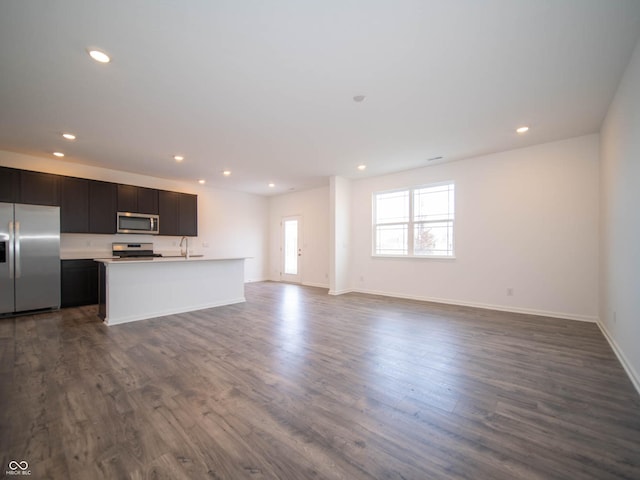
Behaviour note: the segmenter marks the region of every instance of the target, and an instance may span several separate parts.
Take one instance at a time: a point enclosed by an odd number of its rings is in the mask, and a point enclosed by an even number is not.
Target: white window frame
[[[409,187],[373,192],[372,197],[372,247],[371,256],[376,257],[405,258],[434,259],[455,259],[455,181],[444,181],[440,182]],[[446,221],[450,221],[452,225],[452,244],[451,255],[434,255],[414,254],[414,228],[416,224],[435,223],[442,223],[442,220],[420,221],[416,222],[414,219],[414,192],[421,189],[441,186],[450,185],[454,187],[454,202],[452,218]],[[386,223],[376,224],[377,214],[377,196],[383,194],[395,193],[396,192],[408,192],[409,200],[409,218],[408,222]],[[406,254],[384,254],[376,253],[377,229],[378,225],[406,225],[408,233]]]

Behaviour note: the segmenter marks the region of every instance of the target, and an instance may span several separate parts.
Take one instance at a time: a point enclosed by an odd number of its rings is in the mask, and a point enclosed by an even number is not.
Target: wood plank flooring
[[[401,479],[640,479],[640,398],[595,324],[355,294],[331,297],[322,289],[266,282],[246,285],[246,303],[109,327],[97,321],[95,307],[70,308],[58,312],[0,320],[0,450],[4,474],[10,461],[27,461],[33,479]]]

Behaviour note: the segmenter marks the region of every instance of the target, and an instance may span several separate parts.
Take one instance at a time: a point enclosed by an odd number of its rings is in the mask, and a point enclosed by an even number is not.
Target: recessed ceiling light
[[[63,157],[65,156],[64,153],[60,152],[53,152],[53,155],[57,157]]]
[[[527,126],[522,126],[518,128],[517,127],[516,131],[518,134],[522,134],[527,132],[529,129],[529,127]]]
[[[205,184],[206,182],[206,180],[204,179],[199,179],[198,182],[200,184]]]
[[[89,50],[88,51],[88,52],[91,57],[91,58],[100,63],[109,63],[111,59],[110,58],[107,54],[99,50],[93,49]]]
[[[362,164],[361,164],[357,166],[357,169],[361,171],[365,170],[367,168],[366,165]]]
[[[229,176],[231,175],[231,171],[229,170],[225,170],[222,172],[224,176]]]
[[[180,162],[184,160],[184,156],[180,155],[176,155],[173,157],[175,161]]]
[[[357,103],[363,102],[366,98],[366,96],[364,95],[357,95],[353,97],[353,101]]]
[[[269,182],[268,187],[273,188],[275,187],[275,184],[274,183],[270,183]]]
[[[69,133],[64,133],[62,134],[63,138],[64,138],[68,140],[75,140],[76,138],[77,137],[73,134]]]

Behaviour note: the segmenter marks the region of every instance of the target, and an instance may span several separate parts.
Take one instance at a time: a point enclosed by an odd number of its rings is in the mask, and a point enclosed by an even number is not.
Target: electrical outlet
[[[507,287],[506,294],[508,296],[513,296],[514,294],[514,289],[510,287],[508,289]]]
[[[203,242],[202,244],[203,248],[209,248],[209,243],[207,242]]]

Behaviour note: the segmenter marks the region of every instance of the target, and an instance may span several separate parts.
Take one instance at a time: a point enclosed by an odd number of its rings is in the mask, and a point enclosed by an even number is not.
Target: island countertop
[[[190,262],[203,261],[216,261],[239,260],[244,260],[250,257],[215,257],[200,255],[190,255],[189,257],[181,256],[144,257],[140,258],[132,257],[134,258],[118,258],[114,257],[110,258],[93,258],[94,261],[110,265],[115,264],[122,264],[143,263],[147,264],[152,263]]]

